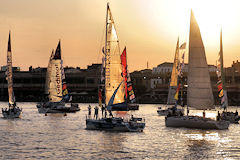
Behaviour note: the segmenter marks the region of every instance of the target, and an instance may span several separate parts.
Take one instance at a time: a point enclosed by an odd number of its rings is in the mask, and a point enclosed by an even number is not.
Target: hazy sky
[[[240,60],[240,0],[134,0],[32,0],[0,0],[0,65],[5,65],[7,48],[8,31],[11,30],[12,38],[13,66],[19,66],[26,71],[29,66],[38,67],[46,67],[52,50],[56,48],[59,39],[61,39],[62,45],[62,55],[65,66],[79,66],[83,68],[93,63],[100,63],[102,54],[101,49],[104,44],[106,7],[107,2],[110,2],[110,6],[115,22],[120,44],[122,50],[125,45],[127,46],[128,62],[130,71],[144,69],[148,60],[150,68],[154,67],[165,61],[172,62],[178,35],[181,43],[188,40],[189,30],[190,9],[192,8],[200,27],[207,56],[207,60],[209,64],[215,64],[219,48],[219,39],[221,25],[223,29],[223,46],[225,66],[230,66],[233,61]],[[187,63],[187,56],[185,60]]]

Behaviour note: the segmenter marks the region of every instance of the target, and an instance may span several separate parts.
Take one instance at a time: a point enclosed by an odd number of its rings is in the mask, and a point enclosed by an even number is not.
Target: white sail
[[[54,56],[54,50],[52,50],[52,53],[49,60],[46,74],[45,87],[44,94],[48,95],[49,93],[50,82],[51,68],[51,61]]]
[[[119,41],[117,35],[115,27],[114,22],[109,6],[107,4],[107,10],[106,29],[106,33],[105,52],[105,102],[107,105],[109,101],[114,92],[117,88],[119,84],[123,81],[123,78],[121,74],[122,73],[122,69],[120,55]],[[123,82],[122,84],[119,88],[117,93],[116,94],[113,104],[120,103],[124,102],[124,87]]]
[[[187,96],[187,100],[188,106],[198,109],[210,109],[214,108],[213,104],[214,104],[212,89],[210,81],[210,77],[208,69],[208,65],[206,59],[205,51],[201,36],[200,30],[196,20],[192,11],[191,12],[190,26],[189,45],[189,55],[188,76],[188,83]]]
[[[11,45],[10,32],[9,35],[8,45],[7,58],[7,69],[6,73],[7,77],[6,77],[8,84],[8,88],[9,104],[11,105],[15,104],[15,98],[13,88],[13,82],[12,67],[12,58]]]
[[[49,101],[52,102],[60,102],[62,99],[62,79],[61,60],[61,56],[60,41],[53,57],[50,61],[50,75],[49,80],[50,78],[49,91]]]
[[[177,42],[175,54],[174,61],[172,69],[171,78],[169,89],[168,96],[167,104],[175,104],[176,100],[175,101],[174,97],[176,93],[177,84],[178,80],[178,68],[177,68],[179,64],[179,37]]]

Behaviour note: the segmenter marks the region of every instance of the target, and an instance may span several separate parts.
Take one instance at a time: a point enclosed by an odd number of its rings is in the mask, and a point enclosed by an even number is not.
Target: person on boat
[[[217,118],[216,118],[218,122],[220,119],[220,112],[218,110]]]
[[[204,110],[203,113],[203,118],[205,118],[205,114],[206,115]]]
[[[101,106],[102,114],[102,118],[105,110],[105,109],[104,105]]]
[[[177,109],[176,104],[172,107],[172,114],[173,116],[178,115],[176,113]]]
[[[91,113],[91,105],[89,105],[88,108],[88,115],[90,119]]]
[[[238,116],[238,111],[236,109],[235,116]]]
[[[109,110],[109,116],[113,117],[113,115],[111,110]]]
[[[180,99],[181,107],[183,108],[185,104],[184,103],[182,96]]]
[[[226,105],[224,105],[223,109],[224,107],[224,112],[226,109]]]
[[[180,110],[179,116],[183,116],[182,110],[181,112]]]
[[[94,110],[95,108],[94,118],[96,118],[97,120],[98,116],[98,106],[95,106]]]
[[[105,107],[105,119],[107,116],[107,111]]]
[[[131,120],[129,121],[133,121],[134,119],[133,115],[131,115]]]

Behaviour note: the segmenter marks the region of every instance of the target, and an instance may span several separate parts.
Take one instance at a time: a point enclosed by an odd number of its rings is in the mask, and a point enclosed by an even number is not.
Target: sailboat
[[[222,31],[221,29],[220,38],[220,50],[219,55],[218,53],[219,58],[217,62],[217,71],[216,71],[218,79],[217,85],[218,89],[218,96],[220,99],[221,107],[225,109],[224,110],[221,114],[220,117],[222,120],[226,120],[230,122],[231,123],[238,123],[238,122],[240,119],[237,112],[229,112],[227,111],[228,103],[227,90],[226,92],[225,79],[223,63],[223,55],[222,38]]]
[[[8,88],[9,104],[8,108],[2,109],[2,113],[4,118],[19,118],[22,112],[22,108],[21,110],[16,104],[16,102],[13,89],[13,79],[12,62],[12,55],[11,46],[10,31],[9,33],[8,45],[7,56],[7,69],[6,73],[7,77],[6,77],[8,84]]]
[[[165,118],[165,125],[168,127],[183,127],[187,128],[210,129],[228,129],[229,125],[229,122],[220,119],[216,120],[208,118],[205,118],[205,110],[210,109],[214,109],[214,101],[208,68],[208,64],[207,64],[204,46],[203,44],[199,27],[192,11],[191,12],[190,24],[189,47],[189,56],[188,73],[188,77],[187,84],[188,82],[187,95],[187,107],[194,108],[200,110],[204,110],[203,117],[197,116],[189,116],[188,114],[185,116],[175,116],[167,115]]]
[[[181,114],[185,113],[183,109],[178,109],[176,108],[177,106],[179,92],[181,83],[180,79],[182,78],[182,71],[184,64],[184,53],[183,51],[182,62],[180,65],[179,56],[179,51],[185,49],[186,43],[183,43],[179,48],[179,39],[178,37],[176,48],[174,60],[173,67],[172,66],[171,80],[170,82],[168,96],[167,105],[175,105],[171,108],[169,108],[163,109],[162,107],[158,107],[157,113],[161,116],[166,116],[172,109],[176,109],[176,113]],[[182,93],[181,95],[181,103],[182,101]],[[183,90],[183,87],[182,88]]]
[[[117,35],[113,18],[108,3],[107,6],[106,29],[105,45],[102,68],[102,74],[101,83],[99,91],[100,95],[103,90],[104,96],[99,96],[99,103],[101,108],[102,102],[106,103],[105,104],[106,108],[109,112],[109,117],[106,116],[99,119],[91,119],[89,116],[86,120],[86,129],[93,130],[123,131],[135,132],[142,131],[145,127],[145,123],[142,118],[131,117],[127,113],[129,110],[128,104],[126,100],[130,94],[130,100],[133,100],[135,97],[130,83],[128,83],[130,79],[128,79],[127,69],[126,52],[126,48],[123,52],[122,57],[120,54],[119,41]],[[111,112],[114,111],[114,113]]]
[[[63,66],[63,62],[61,58],[61,45],[59,40],[59,42],[56,51],[52,51],[49,62],[46,75],[45,90],[45,95],[47,95],[46,100],[37,104],[37,106],[39,113],[60,113],[75,112],[80,110],[80,109],[77,104],[73,104],[72,102],[70,107],[65,104],[66,102],[70,102],[71,97],[69,96],[66,83],[64,70]]]

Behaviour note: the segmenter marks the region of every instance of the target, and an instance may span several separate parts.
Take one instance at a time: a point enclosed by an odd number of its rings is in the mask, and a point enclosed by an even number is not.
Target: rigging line
[[[104,33],[105,33],[105,28],[106,28],[106,25],[104,24],[104,26],[102,30],[101,39],[100,41],[99,49],[97,54],[97,62],[99,60],[99,56],[102,55],[102,49],[104,47],[105,48],[105,45],[104,45],[103,41],[105,41],[104,36],[105,35]],[[100,61],[102,60],[102,59]],[[102,57],[102,56],[101,57]]]
[[[103,45],[103,44],[105,29],[106,25],[105,24],[102,31],[101,38],[98,52],[97,53],[97,63],[98,63],[100,58],[100,63],[102,64],[102,58],[99,57],[103,57],[100,55],[104,54],[102,52],[102,47],[104,46],[105,49],[105,45]],[[101,71],[100,69],[100,73],[96,72],[96,76],[98,77],[101,76]]]

